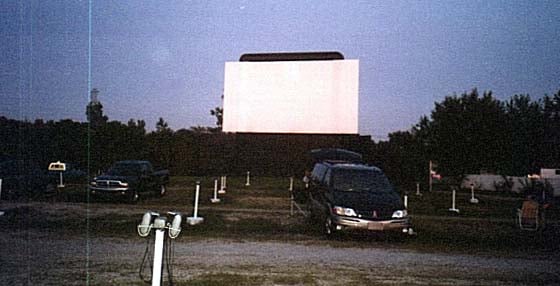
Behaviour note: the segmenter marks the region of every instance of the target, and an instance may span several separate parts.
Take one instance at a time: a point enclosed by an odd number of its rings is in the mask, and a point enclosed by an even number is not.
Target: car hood
[[[332,201],[333,205],[351,208],[357,210],[364,210],[381,209],[392,210],[403,209],[404,207],[398,194],[393,192],[380,193],[366,192],[358,192],[334,191],[332,197]]]
[[[137,181],[139,179],[135,176],[122,176],[104,175],[100,175],[102,176],[97,176],[96,179],[97,181],[102,180],[112,180],[124,182],[132,183]]]

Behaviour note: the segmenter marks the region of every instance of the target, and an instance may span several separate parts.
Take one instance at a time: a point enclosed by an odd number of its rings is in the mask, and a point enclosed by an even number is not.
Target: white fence
[[[461,186],[463,188],[471,188],[471,183],[475,190],[494,191],[498,190],[507,183],[512,185],[511,191],[519,193],[523,187],[523,184],[527,178],[525,177],[504,176],[498,175],[477,175],[473,174],[471,175],[467,175],[463,180]]]
[[[511,191],[518,193],[522,190],[523,186],[527,183],[528,178],[526,177],[503,176],[499,175],[479,175],[474,174],[470,175],[467,175],[463,180],[461,184],[461,188],[465,188],[470,189],[472,184],[476,190],[493,191],[498,191],[506,184],[506,180],[508,181],[507,183],[512,185]],[[553,189],[553,196],[557,197],[560,196],[560,176],[550,178],[542,178],[538,179],[539,181],[548,182]]]

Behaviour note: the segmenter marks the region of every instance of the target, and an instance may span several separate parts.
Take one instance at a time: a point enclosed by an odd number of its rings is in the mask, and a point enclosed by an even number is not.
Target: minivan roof
[[[346,169],[365,170],[369,170],[373,171],[382,172],[381,169],[375,166],[368,165],[362,164],[350,163],[346,162],[326,161],[322,163],[331,167],[329,168],[336,169]]]
[[[324,148],[322,149],[314,149],[310,151],[310,155],[315,162],[321,162],[330,161],[334,162],[336,161],[340,162],[357,163],[362,163],[363,161],[362,155],[358,153],[349,150],[337,148]]]

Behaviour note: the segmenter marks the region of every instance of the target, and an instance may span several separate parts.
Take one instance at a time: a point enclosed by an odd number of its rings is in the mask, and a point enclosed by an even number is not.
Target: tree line
[[[400,180],[409,181],[413,178],[421,183],[426,180],[429,160],[437,163],[437,172],[446,177],[459,177],[465,174],[477,174],[486,172],[500,175],[523,176],[539,172],[541,168],[560,168],[560,91],[552,95],[546,95],[540,99],[534,100],[528,95],[514,95],[510,99],[502,101],[495,98],[490,90],[481,94],[475,89],[470,92],[446,97],[440,102],[436,102],[430,116],[423,116],[410,130],[391,133],[388,141],[376,144],[375,154],[388,173]]]
[[[436,102],[430,115],[422,117],[410,130],[390,133],[388,141],[375,142],[361,138],[301,135],[285,136],[245,136],[222,133],[220,128],[223,109],[219,108],[209,111],[217,120],[217,127],[194,127],[173,131],[162,117],[157,123],[154,131],[147,132],[145,121],[132,119],[125,123],[110,120],[103,112],[101,102],[91,102],[86,108],[87,122],[77,122],[67,119],[57,121],[37,119],[33,122],[16,120],[0,117],[0,154],[33,159],[45,166],[52,161],[74,162],[93,173],[105,169],[115,161],[127,159],[148,159],[163,168],[169,168],[173,175],[201,175],[234,172],[258,168],[263,175],[299,175],[310,161],[305,154],[310,148],[339,147],[361,152],[369,162],[379,166],[398,184],[403,184],[426,181],[429,160],[437,163],[437,171],[445,177],[454,177],[484,171],[497,174],[522,176],[539,171],[541,167],[560,168],[560,92],[534,100],[528,95],[515,95],[507,100],[499,100],[489,91],[480,93],[475,89],[470,92],[445,97],[441,102]]]

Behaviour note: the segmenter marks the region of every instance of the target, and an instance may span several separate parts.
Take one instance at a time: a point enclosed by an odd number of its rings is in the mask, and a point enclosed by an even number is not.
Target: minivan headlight
[[[397,210],[393,212],[392,217],[393,218],[403,218],[407,216],[408,214],[407,215],[407,210]]]
[[[334,206],[336,207],[333,207],[333,212],[338,215],[349,216],[357,216],[356,212],[351,208],[346,208],[338,206]]]

